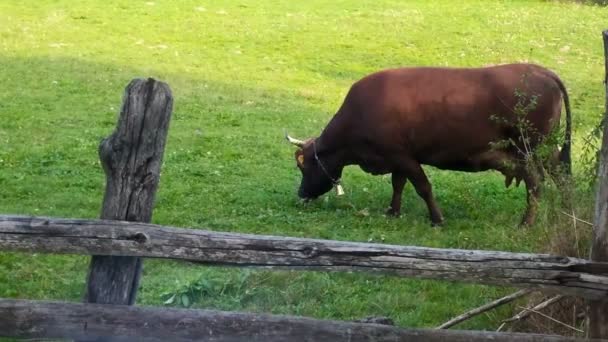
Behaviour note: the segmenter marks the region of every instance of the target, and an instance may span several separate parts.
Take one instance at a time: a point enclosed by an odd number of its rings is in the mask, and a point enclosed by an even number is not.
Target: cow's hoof
[[[392,208],[389,207],[385,212],[385,215],[391,217],[399,217],[401,215],[400,210],[396,210]]]

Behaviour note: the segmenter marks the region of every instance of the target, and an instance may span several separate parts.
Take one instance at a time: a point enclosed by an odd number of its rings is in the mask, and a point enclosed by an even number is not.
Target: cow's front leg
[[[532,172],[526,172],[523,178],[526,186],[527,198],[527,206],[526,211],[523,217],[520,226],[531,226],[535,221],[540,195],[539,176]]]
[[[414,161],[410,161],[405,165],[405,173],[407,177],[411,182],[415,188],[418,194],[426,203],[433,226],[443,224],[443,216],[432,194],[432,187],[425,174],[424,171],[419,163]]]
[[[392,186],[393,190],[392,199],[389,207],[386,212],[387,215],[396,217],[400,216],[401,203],[403,190],[407,180],[405,174],[398,172],[392,172]]]

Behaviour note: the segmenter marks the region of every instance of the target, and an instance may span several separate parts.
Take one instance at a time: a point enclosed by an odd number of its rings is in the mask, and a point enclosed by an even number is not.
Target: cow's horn
[[[285,138],[292,144],[302,148],[303,146],[304,148],[305,143],[304,141],[293,138],[286,133],[288,132],[285,132]]]

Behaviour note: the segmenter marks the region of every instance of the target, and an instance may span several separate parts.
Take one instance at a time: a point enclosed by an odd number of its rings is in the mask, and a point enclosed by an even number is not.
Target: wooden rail
[[[262,342],[288,341],[292,342],[309,341],[361,342],[366,341],[426,341],[430,342],[447,341],[457,342],[480,341],[563,342],[584,340],[557,336],[529,334],[471,331],[416,329],[402,329],[391,326],[375,324],[322,320],[291,316],[199,310],[136,307],[123,305],[71,303],[0,299],[0,337],[35,338],[60,338],[86,340],[99,340],[116,342],[129,341],[237,341]]]
[[[333,271],[361,271],[407,277],[412,277],[536,288],[589,298],[605,298],[608,293],[608,263],[542,254],[513,253],[493,251],[445,249],[361,243],[217,232],[201,230],[174,228],[136,222],[64,219],[0,215],[0,249],[17,251],[126,256],[179,259],[208,264],[244,266],[271,267]]]

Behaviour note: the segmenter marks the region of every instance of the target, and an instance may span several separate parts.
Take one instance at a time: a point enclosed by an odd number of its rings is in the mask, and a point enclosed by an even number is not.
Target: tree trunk
[[[595,214],[591,255],[592,261],[608,261],[608,236],[607,232],[608,226],[608,120],[608,82],[606,81],[608,78],[608,30],[604,30],[603,34],[605,61],[605,78],[606,96],[605,113],[603,121],[603,135],[598,176],[598,188],[596,197]],[[588,302],[589,304],[589,336],[593,338],[608,338],[608,298]]]

